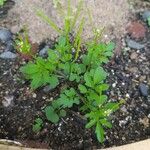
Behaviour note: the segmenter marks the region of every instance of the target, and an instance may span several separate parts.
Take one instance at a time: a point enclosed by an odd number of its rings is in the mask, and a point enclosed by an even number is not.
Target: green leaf
[[[85,73],[84,75],[84,79],[86,83],[85,84],[89,87],[93,87],[93,84],[91,76],[90,77],[89,73]]]
[[[38,74],[33,74],[32,76],[31,87],[32,89],[36,89],[41,86],[43,85],[42,80],[42,74],[40,73],[36,73]]]
[[[37,73],[39,70],[39,69],[36,64],[30,63],[29,63],[24,66],[20,68],[20,71],[24,74],[29,74],[29,75]]]
[[[90,128],[96,124],[96,120],[95,119],[91,119],[93,120],[90,120],[90,122],[86,124],[86,128]]]
[[[115,103],[111,102],[109,104],[108,102],[105,106],[105,108],[110,109],[113,111],[117,111],[115,110],[119,109],[119,103]]]
[[[57,53],[56,52],[56,51],[49,49],[48,52],[48,58],[52,63],[53,61],[53,63],[57,61],[58,57],[59,58]]]
[[[79,83],[78,87],[80,91],[80,92],[84,94],[85,93],[87,93],[87,90],[85,86],[80,84]]]
[[[49,77],[49,79],[48,83],[50,83],[51,88],[55,88],[59,83],[58,77],[56,75],[52,75],[54,76]]]
[[[102,67],[98,67],[95,71],[94,78],[94,84],[97,84],[101,82],[106,79],[107,74],[103,69]]]
[[[111,42],[107,45],[106,50],[107,51],[111,51],[115,49],[115,43],[113,42]]]
[[[65,117],[66,115],[66,111],[62,109],[63,110],[60,110],[59,114],[61,117]]]
[[[35,122],[32,127],[33,132],[39,132],[41,129],[43,125],[43,120],[40,118],[36,118]]]
[[[100,119],[100,124],[101,122],[102,126],[105,126],[109,128],[112,128],[112,124],[111,123],[106,120],[108,119]]]
[[[99,68],[97,68],[94,75],[94,84],[96,84],[100,82],[101,80],[101,76],[100,78],[101,74],[101,69]]]
[[[59,120],[59,116],[58,116],[56,112],[55,114],[55,111],[53,107],[49,106],[48,105],[45,109],[46,116],[49,121],[51,121],[51,122],[56,124]]]
[[[100,107],[106,102],[108,97],[105,95],[101,95],[99,99],[96,100],[97,105]]]
[[[96,88],[99,90],[97,91],[104,91],[108,90],[109,86],[108,84],[102,84],[100,86],[99,84]]]
[[[99,122],[97,122],[95,133],[96,133],[98,141],[101,143],[105,142],[104,141],[104,130],[102,126],[101,126]]]

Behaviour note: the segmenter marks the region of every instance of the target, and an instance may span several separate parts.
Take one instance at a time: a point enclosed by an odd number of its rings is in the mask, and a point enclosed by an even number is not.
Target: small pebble
[[[18,56],[17,55],[9,51],[5,51],[7,52],[4,52],[0,54],[0,58],[5,59],[14,59]]]
[[[12,35],[11,32],[7,29],[6,28],[2,28],[1,30],[0,28],[0,40],[5,43],[8,41],[10,41],[12,39]]]
[[[142,17],[144,21],[148,21],[147,20],[150,16],[150,11],[147,10],[143,12]]]
[[[44,48],[40,50],[39,55],[40,56],[45,58],[46,56],[47,58],[49,47],[50,46],[45,46]]]
[[[145,46],[144,45],[137,42],[133,40],[128,39],[126,40],[128,47],[129,47],[133,49],[135,49],[139,50],[144,48]]]
[[[126,98],[130,98],[130,96],[127,92],[126,97]]]
[[[4,97],[4,100],[2,102],[3,106],[6,107],[7,107],[13,104],[14,96],[8,96]]]
[[[33,93],[32,97],[35,98],[37,97],[37,94],[35,93]]]
[[[113,83],[112,86],[114,89],[116,87],[116,83]]]
[[[141,83],[139,86],[139,89],[142,96],[147,97],[148,95],[148,88],[146,84]]]

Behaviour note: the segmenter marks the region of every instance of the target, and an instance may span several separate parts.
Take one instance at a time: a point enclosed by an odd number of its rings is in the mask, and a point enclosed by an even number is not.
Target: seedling
[[[41,129],[43,125],[43,120],[41,118],[37,118],[35,121],[35,124],[34,122],[32,130],[35,132],[39,132]]]
[[[16,40],[15,41],[15,47],[19,53],[24,54],[31,54],[31,45],[28,34],[26,28],[23,33],[19,33]]]

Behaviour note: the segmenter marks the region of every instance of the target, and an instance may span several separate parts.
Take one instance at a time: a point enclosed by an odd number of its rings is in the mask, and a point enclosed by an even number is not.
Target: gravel
[[[141,44],[135,41],[130,39],[126,39],[126,42],[128,46],[129,47],[133,49],[135,49],[139,50],[144,48],[146,46],[143,44]]]
[[[40,56],[44,58],[47,57],[49,48],[49,46],[45,46],[44,48],[40,50],[39,55]]]
[[[0,58],[5,59],[14,59],[18,56],[16,54],[9,51],[6,51],[0,54]]]
[[[12,38],[12,33],[7,29],[4,28],[0,29],[0,40],[5,43],[11,40]]]
[[[142,17],[144,21],[148,21],[147,20],[150,16],[150,10],[147,10],[143,12]]]
[[[143,96],[147,97],[148,95],[148,88],[146,84],[141,83],[139,86],[140,91],[142,95]]]

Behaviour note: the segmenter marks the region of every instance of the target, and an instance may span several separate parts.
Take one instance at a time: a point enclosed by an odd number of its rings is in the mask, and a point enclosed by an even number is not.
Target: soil
[[[62,27],[64,15],[59,11],[53,7],[53,1],[51,0],[22,0],[24,1],[17,0],[13,0],[17,3],[9,13],[8,18],[10,20],[15,20],[14,24],[9,28],[14,32],[19,31],[25,24],[29,29],[29,34],[32,41],[35,42],[39,43],[43,41],[43,39],[49,38],[50,37],[51,39],[57,36],[57,33],[53,31],[53,30],[49,25],[42,21],[41,22],[41,18],[37,17],[36,12],[35,14],[35,9],[39,9],[41,10],[49,17],[55,22],[56,22],[58,27]],[[128,0],[116,0],[106,0],[108,1],[102,0],[97,0],[99,1],[91,0],[84,0],[85,2],[82,8],[83,10],[80,16],[79,21],[81,20],[82,16],[86,17],[86,19],[84,27],[85,28],[83,37],[86,41],[88,38],[92,38],[93,35],[92,30],[92,26],[90,22],[89,23],[89,18],[87,14],[87,7],[88,7],[93,17],[92,16],[93,24],[99,29],[103,29],[105,26],[105,34],[110,36],[112,32],[113,32],[115,36],[120,37],[124,31],[124,24],[126,24],[128,19],[129,9]],[[79,1],[80,0],[71,0],[71,8],[74,12]],[[63,11],[68,9],[67,8],[67,1],[65,0],[61,0],[61,2],[63,7]],[[111,39],[104,36],[106,41]]]
[[[50,148],[59,150],[83,149],[87,150],[99,148],[103,148],[122,145],[150,138],[150,95],[146,96],[142,95],[139,89],[141,83],[150,86],[150,55],[149,51],[150,45],[149,41],[150,35],[150,29],[145,22],[143,23],[146,29],[147,33],[143,39],[137,40],[139,42],[145,43],[145,48],[141,50],[130,49],[125,42],[126,38],[130,36],[128,34],[122,37],[119,47],[120,47],[119,52],[117,50],[114,58],[104,67],[110,74],[107,81],[110,85],[110,90],[106,92],[111,101],[118,101],[124,98],[125,103],[119,110],[111,116],[113,127],[112,129],[106,130],[106,141],[102,144],[98,143],[94,131],[90,129],[89,130],[85,129],[85,121],[78,112],[78,108],[75,106],[72,110],[68,112],[67,116],[60,121],[57,125],[52,124],[45,119],[42,109],[58,96],[60,87],[55,90],[47,93],[43,91],[43,88],[34,91],[30,91],[29,82],[25,81],[22,75],[19,71],[19,67],[25,63],[25,61],[19,58],[12,60],[6,60],[0,59],[0,139],[7,139],[17,141],[21,143],[26,147],[45,148]],[[46,120],[44,126],[40,132],[35,134],[32,130],[32,125],[37,115]],[[8,21],[5,25],[3,20],[0,26],[8,26]],[[52,41],[48,40],[44,42],[47,46]],[[2,43],[0,46],[0,52],[4,51]],[[6,22],[6,16],[4,12],[3,18]],[[4,8],[10,4],[7,2]],[[9,107],[5,107],[8,103]],[[135,16],[139,16],[136,13]],[[140,19],[139,17],[134,19]]]

